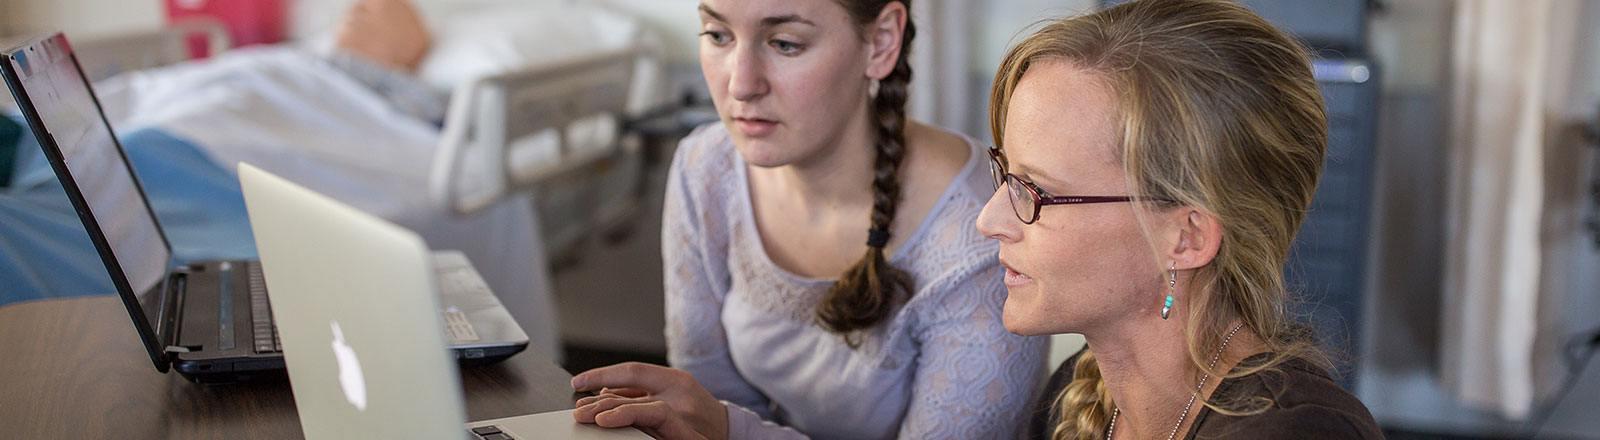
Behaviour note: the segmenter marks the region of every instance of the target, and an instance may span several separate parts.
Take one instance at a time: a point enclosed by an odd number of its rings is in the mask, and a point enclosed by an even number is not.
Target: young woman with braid
[[[969,139],[905,119],[910,47],[915,33],[907,0],[701,0],[701,65],[722,123],[701,127],[681,143],[670,172],[663,227],[669,360],[676,369],[629,363],[585,372],[572,380],[576,390],[600,392],[577,402],[576,420],[606,426],[636,426],[660,438],[859,438],[960,439],[1015,438],[1026,416],[1026,407],[1044,375],[1045,340],[1008,334],[1000,321],[1004,293],[994,245],[971,227],[983,202],[992,192],[985,153]]]
[[[1050,22],[1008,52],[997,75],[991,103],[991,124],[997,146],[992,152],[995,191],[978,220],[979,230],[998,241],[1008,292],[1003,315],[1007,328],[1020,334],[1082,333],[1089,346],[1059,367],[1036,406],[1029,439],[1320,438],[1382,438],[1382,434],[1364,405],[1329,379],[1327,362],[1302,327],[1288,320],[1283,272],[1290,244],[1307,212],[1324,160],[1328,124],[1305,48],[1238,4],[1215,0],[1138,0],[1084,16]]]

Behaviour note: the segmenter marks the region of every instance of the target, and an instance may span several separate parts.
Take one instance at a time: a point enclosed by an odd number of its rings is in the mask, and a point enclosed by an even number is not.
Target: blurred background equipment
[[[286,25],[287,5],[285,0],[165,0],[167,18],[170,24],[179,26],[191,21],[208,21],[220,23],[226,28],[227,34],[235,46],[279,43],[286,37]],[[189,42],[190,53],[198,59],[219,53],[204,40],[191,38]]]

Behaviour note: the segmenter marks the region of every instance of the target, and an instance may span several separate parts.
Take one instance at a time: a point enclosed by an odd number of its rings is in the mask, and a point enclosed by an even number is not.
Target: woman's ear
[[[893,70],[902,50],[904,31],[910,13],[903,2],[891,1],[881,10],[878,16],[864,31],[869,48],[868,68],[866,72],[870,79],[880,80],[888,76]]]
[[[1188,207],[1181,207],[1169,217],[1177,239],[1168,250],[1166,257],[1171,260],[1176,270],[1191,270],[1206,266],[1212,262],[1218,254],[1223,236],[1222,226],[1215,215],[1205,211]]]

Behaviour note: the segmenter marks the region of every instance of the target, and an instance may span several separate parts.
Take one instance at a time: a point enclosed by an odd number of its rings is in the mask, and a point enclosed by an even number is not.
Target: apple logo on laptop
[[[367,404],[367,399],[365,381],[359,360],[354,350],[346,343],[340,326],[335,320],[330,323],[334,338],[331,344],[338,367],[338,376],[341,387],[348,401],[360,411],[364,411]]]

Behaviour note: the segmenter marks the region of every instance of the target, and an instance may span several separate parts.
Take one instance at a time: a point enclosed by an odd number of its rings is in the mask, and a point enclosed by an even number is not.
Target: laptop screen
[[[72,182],[62,181],[69,192],[73,192],[73,182],[94,221],[82,215],[86,228],[99,230],[110,250],[112,278],[123,277],[136,295],[148,324],[154,324],[160,306],[151,289],[165,279],[171,254],[127,160],[102,114],[65,38],[57,34],[9,54],[7,61],[18,77],[24,94],[59,151]],[[47,140],[40,136],[41,145],[48,149]]]

